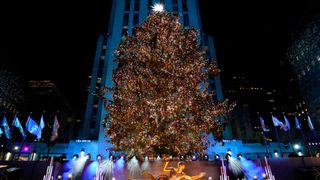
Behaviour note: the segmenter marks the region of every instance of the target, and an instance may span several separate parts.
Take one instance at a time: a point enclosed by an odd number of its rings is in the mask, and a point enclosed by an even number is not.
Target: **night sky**
[[[0,4],[1,31],[0,36],[0,61],[21,74],[26,80],[33,79],[50,79],[54,81],[75,107],[77,107],[84,102],[85,89],[89,82],[87,77],[90,74],[98,32],[103,32],[107,29],[111,0],[103,0],[98,2],[94,1],[86,2],[79,1],[72,3],[68,3],[56,1],[49,2],[45,1],[38,3],[23,2],[8,4]],[[283,78],[274,78],[284,76],[282,64],[286,64],[285,52],[290,42],[290,33],[319,11],[315,3],[302,1],[281,4],[277,2],[264,1],[230,3],[232,2],[219,3],[200,0],[200,5],[205,33],[213,35],[215,42],[219,66],[222,71],[222,86],[227,85],[226,78],[236,72],[245,72],[250,76],[267,84],[276,86],[280,84]]]

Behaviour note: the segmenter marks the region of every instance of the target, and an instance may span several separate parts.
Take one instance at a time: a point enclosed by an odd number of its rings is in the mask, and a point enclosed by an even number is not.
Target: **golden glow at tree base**
[[[224,115],[232,109],[233,105],[229,105],[226,101],[218,102],[214,100],[215,94],[208,91],[208,81],[209,75],[216,76],[219,72],[212,59],[205,59],[206,51],[201,48],[199,41],[199,31],[192,28],[185,29],[181,27],[178,17],[166,12],[154,12],[138,27],[134,28],[134,36],[127,36],[123,38],[115,52],[116,61],[118,65],[113,74],[114,88],[107,87],[101,92],[105,98],[106,93],[112,93],[112,99],[104,98],[105,106],[107,113],[103,124],[106,128],[106,136],[110,137],[110,141],[113,145],[115,151],[122,151],[136,155],[167,154],[175,155],[192,153],[196,151],[201,152],[208,147],[207,133],[213,132],[215,137],[220,137],[223,129],[223,124],[219,117]]]

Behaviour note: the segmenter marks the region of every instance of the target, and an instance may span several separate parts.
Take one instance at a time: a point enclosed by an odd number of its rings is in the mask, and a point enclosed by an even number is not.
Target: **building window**
[[[187,0],[182,0],[182,8],[183,12],[187,12],[188,11],[187,4]]]
[[[138,24],[139,20],[139,14],[137,13],[135,13],[133,17],[133,25],[134,25]]]
[[[135,0],[134,7],[134,11],[139,11],[140,1],[141,0]]]
[[[173,12],[178,12],[178,6],[173,6]]]
[[[152,7],[152,0],[148,0],[148,11],[150,11]]]
[[[178,1],[177,0],[173,0],[172,5],[172,9],[173,7],[172,11],[174,12],[178,12]]]
[[[130,0],[126,0],[125,3],[125,11],[130,11]]]
[[[128,29],[127,28],[123,28],[122,31],[122,36],[128,35]]]
[[[104,60],[100,60],[99,64],[97,77],[100,78],[101,78],[103,74],[104,64]]]
[[[97,114],[97,108],[92,108],[92,116],[96,116]]]
[[[125,13],[123,19],[123,26],[128,26],[129,18],[129,14],[127,13]]]
[[[183,17],[184,26],[189,26],[189,21],[188,14],[184,14]]]

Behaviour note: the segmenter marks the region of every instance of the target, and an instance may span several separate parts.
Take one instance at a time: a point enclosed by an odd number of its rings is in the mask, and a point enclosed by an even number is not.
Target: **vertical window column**
[[[189,19],[188,11],[187,0],[182,0],[182,5],[183,19],[183,23],[185,27],[186,27],[190,26]]]

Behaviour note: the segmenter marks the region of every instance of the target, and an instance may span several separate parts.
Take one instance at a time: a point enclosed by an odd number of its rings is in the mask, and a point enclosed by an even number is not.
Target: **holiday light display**
[[[119,64],[113,74],[114,87],[105,87],[102,94],[111,93],[112,99],[104,98],[107,114],[103,123],[106,128],[106,136],[110,137],[110,141],[113,145],[115,150],[133,153],[137,155],[160,154],[169,154],[173,155],[200,152],[208,146],[207,134],[213,132],[216,137],[220,137],[223,129],[224,124],[219,117],[232,110],[233,104],[228,104],[227,100],[219,102],[214,100],[215,92],[209,92],[208,76],[215,76],[220,72],[216,66],[213,59],[205,59],[206,50],[201,49],[199,31],[193,28],[183,28],[179,22],[179,17],[163,11],[155,11],[139,26],[134,28],[134,36],[124,36],[115,52],[115,61]]]

